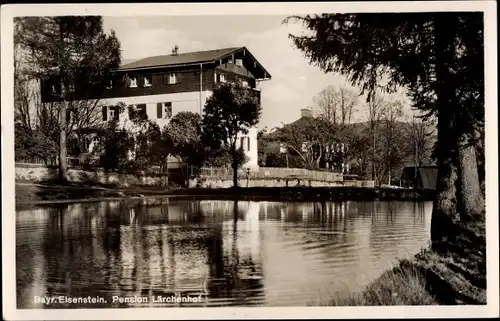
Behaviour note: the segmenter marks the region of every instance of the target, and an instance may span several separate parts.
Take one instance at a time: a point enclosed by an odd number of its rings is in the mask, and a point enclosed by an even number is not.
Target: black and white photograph
[[[499,317],[498,242],[498,169],[496,3],[492,1],[267,3],[207,3],[39,5],[2,5],[2,196],[3,316],[5,320],[176,319],[286,318],[467,317]]]

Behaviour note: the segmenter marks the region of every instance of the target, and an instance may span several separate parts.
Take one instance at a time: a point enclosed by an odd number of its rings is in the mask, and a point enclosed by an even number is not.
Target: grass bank
[[[458,225],[458,229],[462,231],[452,240],[447,241],[447,250],[440,253],[427,249],[423,250],[413,258],[402,260],[392,269],[384,273],[360,292],[347,295],[339,293],[335,293],[310,305],[337,306],[373,306],[404,305],[477,305],[486,304],[486,246],[484,221]]]
[[[159,196],[193,196],[207,198],[226,199],[261,200],[294,201],[311,201],[372,200],[430,200],[433,196],[433,191],[427,190],[416,190],[381,188],[337,187],[277,187],[231,188],[187,188],[132,186],[125,188],[113,185],[69,183],[63,185],[52,182],[37,183],[29,182],[17,182],[15,191],[16,197],[16,204],[29,204],[46,203],[52,201],[64,201],[92,199]]]

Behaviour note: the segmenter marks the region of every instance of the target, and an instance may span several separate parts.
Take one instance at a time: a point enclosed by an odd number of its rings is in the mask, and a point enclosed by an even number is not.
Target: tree
[[[203,157],[201,137],[202,132],[201,125],[202,118],[199,114],[188,112],[180,112],[171,119],[166,129],[166,131],[172,144],[172,153],[176,156],[181,158],[183,162],[189,166],[199,167],[203,161]]]
[[[330,156],[331,150],[330,146],[336,143],[335,128],[333,124],[323,119],[308,117],[303,117],[294,123],[285,125],[277,131],[277,138],[280,142],[285,144],[291,154],[296,154],[302,159],[304,167],[313,168],[320,168]]]
[[[258,131],[257,135],[258,153],[258,164],[263,167],[266,166],[266,159],[267,157],[266,150],[271,142],[268,136],[268,134],[267,127],[264,128]]]
[[[23,62],[32,78],[40,80],[43,88],[47,84],[51,83],[53,100],[57,106],[55,111],[59,119],[59,177],[62,182],[67,181],[67,170],[66,157],[67,151],[66,144],[68,128],[68,112],[76,114],[81,113],[86,114],[88,110],[80,109],[75,102],[79,96],[82,100],[86,100],[86,93],[102,90],[113,76],[112,72],[120,66],[120,44],[113,31],[110,36],[104,33],[102,17],[88,16],[58,16],[56,17],[24,17],[15,19],[15,42],[24,53]]]
[[[287,160],[287,158],[285,154],[281,153],[271,153],[266,156],[264,166],[269,167],[294,167],[293,165],[291,166],[290,164],[290,160]]]
[[[433,142],[433,137],[435,129],[432,120],[417,116],[414,115],[411,119],[408,126],[406,128],[405,138],[407,143],[406,148],[408,154],[412,155],[414,166],[419,167],[430,164],[431,154]]]
[[[28,158],[38,158],[46,160],[52,158],[57,153],[57,146],[51,139],[39,131],[30,131],[20,123],[15,123],[15,157],[16,161],[23,161]]]
[[[353,129],[348,137],[348,142],[347,140],[348,147],[347,152],[346,159],[350,161],[351,167],[350,174],[356,174],[363,178],[367,179],[368,175],[369,163],[370,165],[373,156],[370,148],[366,147],[371,145],[372,141],[369,134],[365,134],[363,131],[359,130]]]
[[[129,165],[129,158],[134,148],[134,140],[132,135],[125,129],[120,127],[117,119],[111,119],[106,125],[103,130],[98,144],[92,152],[93,153],[100,156],[100,163],[106,171],[123,169]],[[116,109],[118,113],[122,113],[124,110],[124,104],[118,104]]]
[[[396,166],[398,166],[406,155],[404,147],[404,129],[403,125],[400,121],[403,114],[403,104],[399,101],[392,101],[385,105],[382,117],[383,121],[381,134],[383,150],[382,163],[384,170],[384,177],[387,177],[388,185],[392,185],[391,180],[393,176],[393,171]]]
[[[158,124],[150,120],[143,120],[141,124],[140,129],[133,134],[135,145],[134,152],[134,164],[136,169],[145,170],[154,165],[159,165],[161,168],[163,157],[162,153],[164,152],[162,144],[162,133]]]
[[[483,220],[484,216],[484,199],[480,189],[475,144],[480,131],[484,131],[484,63],[483,12],[454,12],[440,13],[430,12],[426,13],[392,13],[328,14],[288,18],[300,20],[314,34],[303,36],[290,35],[295,46],[304,52],[311,63],[317,65],[326,72],[339,72],[347,76],[353,85],[361,85],[369,102],[377,88],[392,92],[401,87],[405,88],[415,107],[438,118],[438,137],[436,148],[438,176],[431,228],[433,248],[438,249],[450,235],[448,231],[453,230],[457,222],[468,222],[471,218]]]
[[[238,135],[248,133],[249,129],[257,125],[261,114],[261,107],[259,98],[254,94],[252,90],[243,86],[239,83],[223,83],[218,86],[205,104],[202,122],[202,135],[212,148],[218,149],[223,148],[228,148],[230,152],[232,160],[233,178],[234,187],[237,187],[237,171],[241,161],[236,147]]]
[[[372,157],[371,158],[371,176],[373,181],[379,180],[377,173],[381,172],[380,171],[380,165],[382,161],[378,156],[377,150],[378,132],[378,128],[382,119],[386,102],[383,97],[379,94],[373,94],[371,98],[367,102],[368,114],[369,128],[371,140]]]
[[[346,125],[350,124],[357,109],[358,98],[358,94],[352,89],[345,87],[329,85],[315,96],[313,99],[314,105],[314,111],[317,117],[328,121],[338,126],[341,131]]]

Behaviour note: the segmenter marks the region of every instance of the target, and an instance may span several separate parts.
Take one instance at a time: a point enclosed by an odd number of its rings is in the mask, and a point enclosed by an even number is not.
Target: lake
[[[360,290],[396,263],[398,259],[413,256],[429,243],[432,202],[359,202],[355,201],[302,203],[298,202],[281,202],[223,201],[170,198],[60,204],[16,211],[16,292],[18,308],[102,308],[200,306],[297,306],[316,305],[335,293],[347,294]],[[176,297],[202,298],[196,302],[158,302],[158,298],[167,298]],[[52,299],[51,304],[44,304],[44,298],[57,298],[61,296],[70,300]],[[90,304],[81,300],[90,296],[95,302]]]

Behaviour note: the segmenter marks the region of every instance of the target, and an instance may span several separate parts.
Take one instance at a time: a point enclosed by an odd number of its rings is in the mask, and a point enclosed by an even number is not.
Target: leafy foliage
[[[202,123],[202,140],[207,146],[216,150],[220,149],[225,150],[229,149],[232,158],[233,178],[235,188],[237,185],[237,170],[242,161],[241,156],[236,147],[237,139],[239,134],[247,134],[249,129],[257,125],[261,114],[261,108],[260,101],[255,93],[250,89],[245,87],[238,83],[223,83],[218,86],[205,104]]]
[[[311,168],[320,167],[320,163],[329,157],[331,153],[329,148],[325,147],[336,143],[336,127],[331,123],[325,120],[311,117],[304,117],[291,124],[286,125],[279,129],[277,138],[280,142],[285,143],[290,153],[300,156],[303,162],[303,166]]]
[[[191,166],[200,166],[203,160],[203,146],[201,140],[201,116],[198,114],[190,112],[180,112],[171,119],[166,129],[165,129],[168,134],[169,139],[172,145],[173,155],[180,157],[185,163]]]
[[[103,89],[119,67],[121,59],[120,50],[120,44],[113,31],[110,35],[104,33],[102,17],[98,16],[58,16],[54,17],[23,17],[15,18],[15,28],[14,43],[16,48],[17,74],[24,74],[26,79],[35,79],[41,81],[42,89],[46,92],[50,92],[54,100],[48,117],[58,119],[56,130],[59,134],[59,176],[61,181],[66,181],[66,159],[67,151],[66,140],[67,132],[75,128],[75,123],[71,123],[71,114],[76,122],[76,126],[88,125],[89,119],[93,118],[96,108],[87,108],[87,102],[83,102],[85,109],[75,100],[86,101],[90,92],[98,92]],[[43,116],[47,116],[47,108],[42,108]],[[16,86],[20,87],[20,83],[16,81]]]
[[[20,124],[15,124],[15,156],[16,160],[24,160],[28,158],[34,158],[47,159],[55,157],[57,154],[57,146],[55,142],[38,130],[32,131],[27,131],[25,127]]]
[[[318,66],[326,72],[339,72],[347,76],[352,84],[361,86],[363,90],[368,92],[367,100],[371,102],[373,94],[379,90],[393,92],[403,86],[416,109],[420,109],[427,116],[437,116],[438,138],[436,146],[438,177],[431,229],[434,250],[446,251],[447,238],[452,237],[455,223],[460,221],[481,220],[484,214],[484,197],[481,193],[477,154],[484,131],[484,25],[482,12],[428,12],[424,13],[374,13],[309,15],[302,17],[290,17],[284,21],[300,20],[313,34],[302,36],[289,35],[295,46],[304,53],[311,63]]]
[[[125,130],[119,127],[116,121],[110,121],[105,129],[102,133],[99,146],[94,152],[96,154],[100,154],[100,164],[107,170],[119,170],[124,169],[129,165],[128,158],[133,149],[134,144],[133,137]]]
[[[446,62],[447,67],[454,70],[454,76],[451,85],[456,88],[457,98],[461,102],[460,117],[468,126],[464,129],[470,131],[477,126],[481,126],[484,119],[484,65],[483,18],[482,13],[440,13],[431,12],[427,13],[376,13],[308,15],[304,17],[290,17],[284,21],[299,20],[315,34],[308,36],[289,35],[295,46],[304,52],[311,63],[318,66],[326,72],[339,72],[348,76],[350,81],[368,91],[368,101],[376,90],[383,90],[394,93],[400,86],[407,89],[415,107],[433,114],[437,113],[436,101],[439,80],[436,67],[443,61],[438,61],[439,53],[435,50],[436,38],[440,32],[444,37],[453,38],[456,52],[455,59]]]

